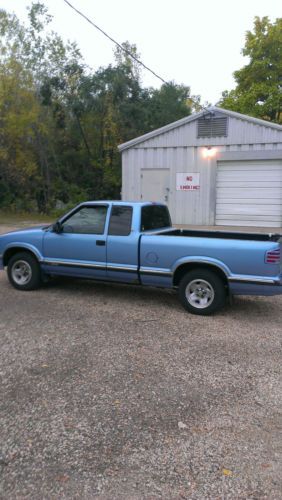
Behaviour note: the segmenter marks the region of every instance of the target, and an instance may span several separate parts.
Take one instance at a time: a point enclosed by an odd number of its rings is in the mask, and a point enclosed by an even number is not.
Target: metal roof
[[[199,118],[209,113],[215,112],[252,123],[258,125],[271,128],[282,131],[282,126],[271,122],[228,110],[214,106],[212,106],[198,113],[193,114],[171,123],[145,134],[124,143],[118,146],[119,151],[121,152],[134,146],[147,140],[155,137],[169,131],[182,126]]]

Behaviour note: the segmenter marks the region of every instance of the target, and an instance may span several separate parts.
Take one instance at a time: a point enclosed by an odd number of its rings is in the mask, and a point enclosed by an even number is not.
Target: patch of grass
[[[49,223],[53,222],[56,218],[49,215],[48,215],[36,213],[23,213],[25,212],[18,213],[14,213],[2,211],[0,211],[0,224],[9,224],[13,225],[15,224],[29,222],[34,223],[38,222]]]

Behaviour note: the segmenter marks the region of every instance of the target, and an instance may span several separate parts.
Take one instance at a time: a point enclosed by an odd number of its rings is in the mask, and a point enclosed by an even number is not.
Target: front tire
[[[224,307],[226,299],[226,291],[224,283],[220,277],[215,273],[211,271],[203,269],[195,269],[184,275],[179,284],[179,294],[180,300],[185,309],[189,311],[190,313],[198,315],[209,315]]]
[[[38,261],[30,253],[26,252],[20,252],[11,257],[8,263],[7,272],[9,280],[13,287],[19,290],[28,291],[33,290],[39,287],[41,283],[41,276],[40,267]]]

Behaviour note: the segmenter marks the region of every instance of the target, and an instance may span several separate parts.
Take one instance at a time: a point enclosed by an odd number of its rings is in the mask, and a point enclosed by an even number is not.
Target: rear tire
[[[209,315],[221,309],[225,305],[226,297],[226,291],[224,283],[218,275],[212,271],[199,268],[191,271],[184,275],[179,284],[179,294],[180,300],[185,309],[189,311],[190,313],[198,315]]]
[[[28,291],[33,290],[39,287],[41,283],[41,273],[39,264],[35,257],[31,254],[27,252],[19,252],[10,258],[7,269],[8,278],[13,287],[19,290]]]

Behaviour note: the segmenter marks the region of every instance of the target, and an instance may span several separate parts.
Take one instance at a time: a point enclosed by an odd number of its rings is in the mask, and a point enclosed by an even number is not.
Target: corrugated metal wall
[[[228,137],[197,139],[197,120],[190,122],[168,132],[163,133],[154,138],[149,139],[122,152],[122,200],[141,200],[141,169],[159,169],[170,168],[169,203],[168,203],[174,224],[182,224],[211,225],[215,224],[216,198],[216,181],[217,161],[220,155],[225,152],[239,152],[275,151],[280,150],[282,159],[282,132],[278,130],[229,117],[228,130]],[[200,172],[200,189],[192,192],[176,191],[176,175],[180,172]],[[212,158],[205,158],[206,146],[213,146],[215,154]]]

